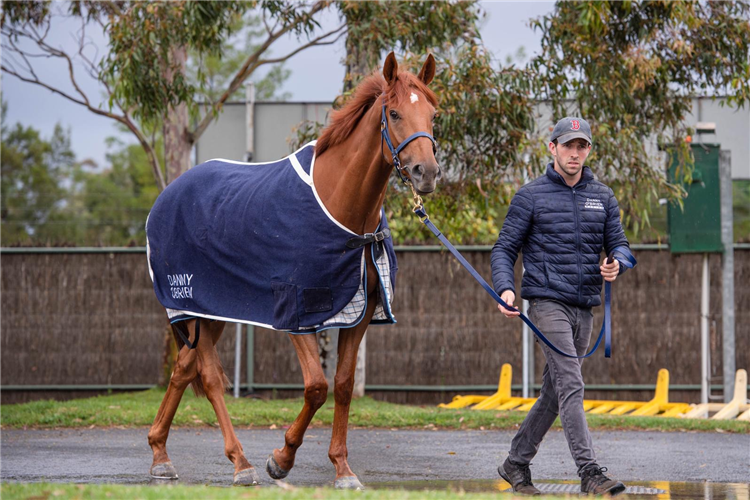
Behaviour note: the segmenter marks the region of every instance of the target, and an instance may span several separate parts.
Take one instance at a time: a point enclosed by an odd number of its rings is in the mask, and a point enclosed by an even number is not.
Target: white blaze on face
[[[412,104],[417,102],[419,99],[417,95],[416,94],[412,92],[410,96],[410,100]]]

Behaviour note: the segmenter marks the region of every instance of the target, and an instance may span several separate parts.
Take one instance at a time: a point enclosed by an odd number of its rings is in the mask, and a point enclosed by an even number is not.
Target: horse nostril
[[[415,165],[412,170],[412,174],[415,179],[419,179],[423,176],[424,170],[423,166],[421,164]]]
[[[437,171],[436,180],[440,180],[441,179],[443,174],[442,175],[442,170],[438,165]]]

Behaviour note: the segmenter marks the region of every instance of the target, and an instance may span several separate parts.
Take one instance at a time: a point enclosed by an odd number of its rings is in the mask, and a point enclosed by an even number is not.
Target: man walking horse
[[[581,365],[591,337],[593,320],[592,307],[600,305],[602,279],[611,282],[635,262],[620,221],[618,203],[611,188],[596,180],[585,162],[592,148],[591,129],[586,121],[578,117],[566,117],[556,123],[548,147],[553,158],[544,175],[525,185],[515,194],[491,256],[494,289],[509,307],[515,302],[514,266],[519,250],[523,249],[524,274],[521,295],[530,301],[529,317],[556,347],[579,358],[560,355],[544,343],[540,343],[547,362],[544,368],[541,393],[512,441],[508,458],[498,468],[499,475],[513,486],[513,492],[536,495],[541,493],[533,484],[529,467],[544,437],[559,414],[567,442],[581,478],[581,492],[592,494],[616,494],[625,490],[624,484],[603,474],[608,469],[598,466],[583,407],[584,386]],[[499,304],[498,309],[507,317],[520,316],[519,310],[505,308]],[[602,249],[613,258],[599,265]]]

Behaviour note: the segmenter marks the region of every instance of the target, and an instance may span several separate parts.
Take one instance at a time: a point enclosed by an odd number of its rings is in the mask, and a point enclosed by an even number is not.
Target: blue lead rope
[[[601,343],[603,336],[605,340],[605,357],[611,358],[611,282],[605,281],[605,314],[603,324],[596,342],[590,352],[582,356],[567,354],[559,349],[532,323],[530,319],[517,309],[507,304],[482,277],[429,219],[423,207],[418,205],[414,210],[421,220],[493,298],[496,301],[506,309],[520,313],[520,317],[531,329],[539,339],[555,352],[563,356],[571,358],[586,358],[592,355]],[[614,249],[611,254],[618,256],[621,264],[628,268],[633,268],[637,262],[627,246],[622,246]]]

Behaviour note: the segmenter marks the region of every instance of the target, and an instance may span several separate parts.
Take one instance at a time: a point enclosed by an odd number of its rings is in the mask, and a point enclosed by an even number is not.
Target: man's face
[[[563,144],[558,143],[556,146],[553,142],[548,143],[550,152],[555,158],[556,166],[569,176],[574,177],[581,171],[585,161],[591,150],[591,146],[586,140],[578,138]]]

